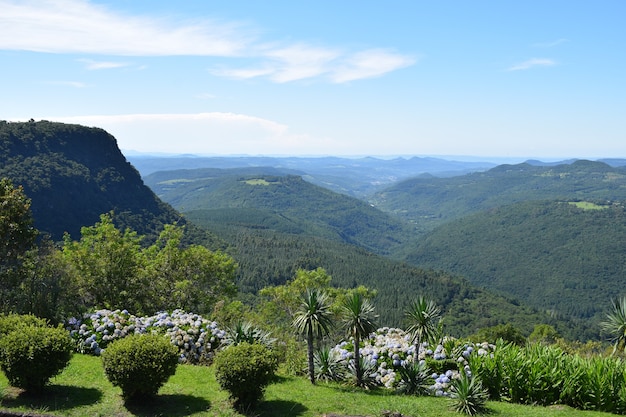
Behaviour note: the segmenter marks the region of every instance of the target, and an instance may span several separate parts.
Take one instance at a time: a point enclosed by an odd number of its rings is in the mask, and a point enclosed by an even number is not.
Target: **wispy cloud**
[[[512,66],[507,69],[509,71],[513,71],[526,70],[531,69],[537,67],[545,67],[554,66],[557,64],[554,60],[546,58],[533,58]]]
[[[265,59],[257,67],[230,69],[223,68],[211,71],[216,75],[242,79],[255,78],[266,78],[279,83],[323,77],[335,83],[340,83],[369,78],[377,77],[396,70],[413,65],[417,61],[413,57],[380,49],[375,49],[353,52],[348,52],[337,49],[318,47],[302,44],[298,44],[266,51],[262,54]]]
[[[46,83],[46,84],[53,85],[64,86],[76,88],[83,88],[87,86],[85,83],[76,81],[51,81]]]
[[[97,61],[89,59],[79,59],[78,61],[84,64],[88,70],[97,70],[110,69],[121,68],[130,66],[130,64],[124,62],[102,61]]]
[[[180,22],[141,16],[128,16],[94,4],[84,0],[28,0],[24,1],[0,0],[0,49],[13,50],[23,50],[53,53],[84,53],[129,56],[203,55],[220,56],[231,56],[237,54],[249,41],[236,30],[237,25],[208,20]]]
[[[553,41],[543,42],[539,42],[532,45],[533,47],[544,48],[551,48],[560,45],[569,41],[569,40],[565,38],[561,38]]]
[[[353,50],[335,46],[313,45],[297,41],[288,43],[259,39],[257,29],[237,22],[225,22],[212,19],[178,20],[171,18],[129,15],[83,0],[0,0],[0,50],[19,50],[52,53],[67,53],[118,56],[197,56],[243,58],[252,63],[246,66],[226,62],[221,68],[210,70],[215,75],[240,79],[261,78],[280,83],[323,78],[338,83],[379,76],[413,64],[416,60],[409,56],[381,49]],[[82,60],[88,70],[120,68],[129,64],[115,61]]]
[[[389,72],[412,65],[416,62],[415,58],[379,49],[373,49],[355,53],[346,57],[340,66],[333,71],[330,78],[335,82],[338,83],[367,78],[377,77]]]
[[[262,149],[264,154],[289,154],[314,153],[321,148],[332,149],[342,148],[340,144],[327,138],[318,138],[292,132],[287,125],[274,121],[249,115],[220,112],[177,114],[139,114],[74,116],[70,117],[43,117],[48,120],[102,127],[114,135],[121,149],[151,152],[210,154],[240,154],[251,149]],[[185,137],[184,141],[166,139]]]

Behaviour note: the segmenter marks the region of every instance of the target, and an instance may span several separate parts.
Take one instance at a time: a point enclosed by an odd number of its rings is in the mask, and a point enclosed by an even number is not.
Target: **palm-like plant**
[[[300,307],[296,312],[293,321],[293,326],[298,332],[306,337],[308,350],[308,370],[311,383],[315,385],[314,350],[314,339],[328,335],[333,325],[332,314],[328,296],[325,292],[315,289],[309,289],[301,300]]]
[[[412,340],[416,348],[416,355],[419,355],[419,348],[423,340],[431,340],[440,332],[439,325],[441,318],[441,311],[433,301],[422,296],[418,296],[417,300],[413,301],[405,312],[405,314],[408,324],[407,332],[411,334]]]
[[[614,344],[613,354],[615,354],[620,345],[624,345],[624,353],[626,353],[626,296],[618,301],[614,301],[611,312],[607,314],[606,320],[601,323],[601,329],[612,335],[612,340]]]
[[[226,334],[224,339],[222,342],[225,347],[238,345],[245,342],[246,343],[252,344],[256,343],[261,344],[271,349],[276,341],[277,340],[271,337],[271,333],[256,327],[252,323],[245,321],[241,321],[230,327],[225,330]]]
[[[452,407],[457,412],[472,416],[485,413],[487,411],[486,404],[488,397],[488,393],[482,386],[481,382],[474,377],[470,377],[466,373],[462,372],[460,378],[452,381],[452,391],[451,395]]]
[[[360,343],[362,339],[368,336],[377,329],[375,321],[377,317],[374,313],[374,308],[372,304],[360,294],[356,292],[345,299],[342,308],[342,318],[348,332],[353,339],[354,343],[354,363],[356,378],[356,382],[357,386],[363,386],[363,376],[360,357]]]

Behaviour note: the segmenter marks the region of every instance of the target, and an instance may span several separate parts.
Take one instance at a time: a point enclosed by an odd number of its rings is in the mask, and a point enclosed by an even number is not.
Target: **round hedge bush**
[[[25,389],[26,391],[35,392],[41,391],[51,378],[61,372],[67,365],[71,358],[74,347],[74,343],[67,332],[61,328],[42,327],[34,325],[16,326],[16,330],[12,331],[0,338],[0,367],[5,374],[11,386]]]
[[[27,326],[44,327],[48,327],[48,323],[46,319],[39,318],[33,315],[29,314],[25,315],[13,314],[3,315],[5,314],[0,314],[0,336],[4,336],[13,331],[19,328]]]
[[[245,342],[230,346],[217,355],[214,362],[216,378],[221,388],[228,391],[236,408],[246,411],[253,407],[262,399],[265,388],[271,381],[278,366],[278,362],[275,354],[265,346],[257,343],[251,344]]]
[[[113,342],[102,352],[102,360],[106,376],[113,385],[121,388],[124,399],[129,400],[156,395],[158,391],[176,371],[178,363],[178,348],[170,343],[169,339],[161,335],[135,334]]]

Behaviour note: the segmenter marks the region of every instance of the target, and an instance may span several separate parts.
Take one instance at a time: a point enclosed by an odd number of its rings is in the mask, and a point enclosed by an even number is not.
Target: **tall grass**
[[[474,375],[479,378],[493,400],[505,399],[514,403],[536,405],[544,405],[563,404],[584,410],[595,410],[621,414],[626,413],[626,364],[622,359],[611,357],[594,357],[586,358],[566,353],[558,347],[536,344],[523,347],[500,343],[492,356],[470,358],[470,367]]]

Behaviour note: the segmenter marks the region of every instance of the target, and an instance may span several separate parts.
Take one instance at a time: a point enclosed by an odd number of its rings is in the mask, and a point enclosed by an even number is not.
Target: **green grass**
[[[585,201],[580,201],[578,202],[570,202],[569,204],[573,205],[581,209],[586,210],[599,210],[606,209],[610,206],[606,205],[599,205],[591,202]]]
[[[6,378],[0,375],[1,408],[16,412],[44,413],[56,416],[113,416],[117,417],[138,416],[193,416],[197,417],[242,416],[231,409],[226,393],[220,390],[215,380],[212,368],[186,365],[179,366],[177,372],[160,391],[158,396],[148,404],[124,404],[121,397],[121,390],[112,386],[105,378],[100,359],[92,356],[75,355],[67,369],[52,381],[44,396],[38,397],[28,396],[8,386]],[[451,412],[449,400],[442,398],[401,396],[382,389],[363,391],[335,384],[319,384],[313,387],[305,377],[283,377],[267,388],[264,402],[250,415],[262,417],[319,417],[326,413],[372,416],[380,416],[383,410],[395,411],[411,417],[440,417],[458,414]],[[492,416],[550,417],[588,417],[611,416],[607,413],[578,411],[565,406],[542,407],[524,406],[498,402],[487,402]]]
[[[246,184],[251,185],[260,185],[267,186],[271,184],[271,183],[264,179],[260,178],[256,179],[251,179],[244,181]]]

